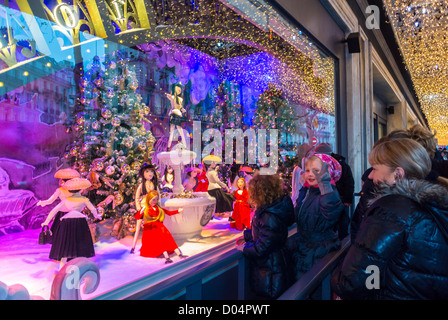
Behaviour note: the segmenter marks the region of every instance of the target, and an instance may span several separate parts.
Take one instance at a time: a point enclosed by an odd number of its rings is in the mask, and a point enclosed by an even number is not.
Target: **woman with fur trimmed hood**
[[[431,161],[427,152],[418,142],[410,139],[399,139],[380,143],[374,147],[369,155],[369,161],[373,168],[369,176],[377,186],[376,192],[365,218],[362,222],[356,237],[342,263],[332,276],[332,289],[343,299],[446,299],[448,294],[448,187],[439,177],[439,184],[424,180],[431,169]]]

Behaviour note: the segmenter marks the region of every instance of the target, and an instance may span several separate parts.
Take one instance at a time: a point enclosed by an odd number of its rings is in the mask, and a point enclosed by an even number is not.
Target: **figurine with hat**
[[[217,164],[222,162],[221,158],[215,155],[209,155],[203,158],[203,162],[206,168],[206,176],[209,183],[207,193],[216,199],[216,206],[215,213],[222,213],[229,212],[233,211],[233,203],[235,199],[234,195],[230,193],[230,188],[224,183],[219,179],[218,173],[216,169]],[[223,191],[224,188],[227,191]]]
[[[90,230],[87,221],[87,217],[82,211],[87,207],[93,215],[95,219],[101,219],[101,215],[98,214],[97,210],[89,200],[89,199],[81,195],[81,191],[90,188],[91,184],[88,179],[80,178],[76,178],[68,180],[64,184],[64,188],[73,194],[62,201],[55,207],[51,210],[46,219],[42,224],[42,227],[47,226],[59,211],[67,212],[61,219],[60,223],[53,235],[52,247],[49,255],[50,259],[61,261],[61,266],[70,259],[78,257],[84,257],[88,258],[95,255],[93,242]]]
[[[51,204],[58,199],[62,201],[73,194],[63,186],[65,182],[71,179],[80,177],[80,173],[72,168],[65,168],[59,170],[55,173],[54,177],[59,179],[59,189],[58,187],[50,198],[46,200],[42,200],[37,203],[37,206],[41,206],[43,207]],[[67,212],[59,211],[55,217],[50,229],[53,234],[59,226],[60,218]]]

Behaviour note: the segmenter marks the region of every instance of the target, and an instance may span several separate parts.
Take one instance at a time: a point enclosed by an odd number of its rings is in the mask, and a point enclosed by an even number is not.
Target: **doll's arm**
[[[63,206],[64,202],[65,201],[62,201],[52,209],[48,215],[46,219],[41,225],[41,226],[48,225],[56,214],[60,209]]]
[[[144,212],[145,208],[145,206],[143,206],[134,216],[135,219],[138,220],[142,219],[143,217]]]
[[[218,183],[221,187],[226,189],[227,190],[229,189],[227,185],[220,180],[217,172],[215,171],[212,172],[212,177],[213,177],[215,181],[214,182]]]
[[[165,214],[169,215],[170,216],[180,213],[183,211],[183,208],[178,208],[180,209],[171,211],[164,208],[161,208],[164,210]]]
[[[49,199],[42,201],[42,200],[37,203],[38,206],[46,206],[51,204],[60,196],[61,192],[59,188],[58,188]]]
[[[85,203],[87,207],[93,215],[95,218],[96,219],[101,219],[102,217],[103,216],[99,215],[97,210],[89,200],[87,199]]]
[[[142,184],[140,184],[137,189],[135,195],[135,206],[137,210],[137,211],[141,209],[141,206],[140,201],[141,203],[140,197],[142,188]]]

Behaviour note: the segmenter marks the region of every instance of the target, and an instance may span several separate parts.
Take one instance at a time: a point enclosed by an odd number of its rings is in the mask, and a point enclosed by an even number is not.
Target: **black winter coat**
[[[374,199],[361,225],[357,235],[341,265],[332,275],[332,289],[343,299],[448,299],[448,189],[444,187],[425,180],[402,180],[389,187],[383,189],[381,194]],[[365,271],[371,265],[379,267],[379,289],[367,289],[366,282],[373,279],[366,279],[374,274]],[[440,225],[436,224],[435,219],[439,220]]]
[[[354,180],[351,168],[346,162],[344,157],[338,154],[331,153],[331,156],[338,161],[341,166],[342,171],[340,179],[336,183],[336,187],[339,193],[342,203],[353,203],[354,187]]]
[[[288,229],[294,222],[294,209],[292,201],[288,195],[269,204],[259,207],[255,212],[251,224],[251,231],[246,230],[244,234],[246,243],[242,253],[250,260],[251,270],[250,274],[251,284],[254,292],[261,297],[273,299],[278,298],[292,283],[292,277],[288,254],[285,246],[288,235]]]
[[[321,196],[319,188],[318,187],[311,187],[302,189],[297,201],[296,212],[297,233],[288,240],[288,247],[291,252],[293,267],[294,265],[295,280],[297,280],[306,272],[310,270],[313,265],[331,251],[338,249],[340,246],[337,229],[338,221],[344,210],[344,206],[340,199],[339,193],[334,188],[333,192]],[[303,191],[307,192],[303,197]]]
[[[367,212],[369,204],[369,202],[374,196],[375,184],[374,186],[373,180],[368,178],[369,175],[374,168],[368,168],[364,173],[362,177],[363,182],[362,189],[360,193],[361,195],[358,203],[352,217],[350,230],[351,242],[354,242],[354,240],[361,224],[362,220]]]

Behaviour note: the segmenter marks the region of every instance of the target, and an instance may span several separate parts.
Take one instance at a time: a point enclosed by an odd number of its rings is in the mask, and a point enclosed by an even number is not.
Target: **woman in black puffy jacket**
[[[290,196],[284,194],[282,186],[282,182],[278,175],[258,175],[249,182],[249,200],[256,208],[251,224],[251,230],[245,230],[244,237],[246,242],[242,247],[244,256],[250,260],[250,281],[253,291],[257,296],[254,298],[274,299],[278,298],[292,283],[291,273],[288,256],[285,246],[288,235],[288,228],[294,223],[294,210],[292,201]]]
[[[419,143],[408,138],[382,142],[375,146],[369,155],[369,161],[374,169],[369,176],[379,188],[361,224],[355,239],[342,263],[332,276],[332,287],[335,293],[343,299],[448,299],[448,187],[441,183],[434,183],[424,179],[431,170],[431,161],[427,152]]]

